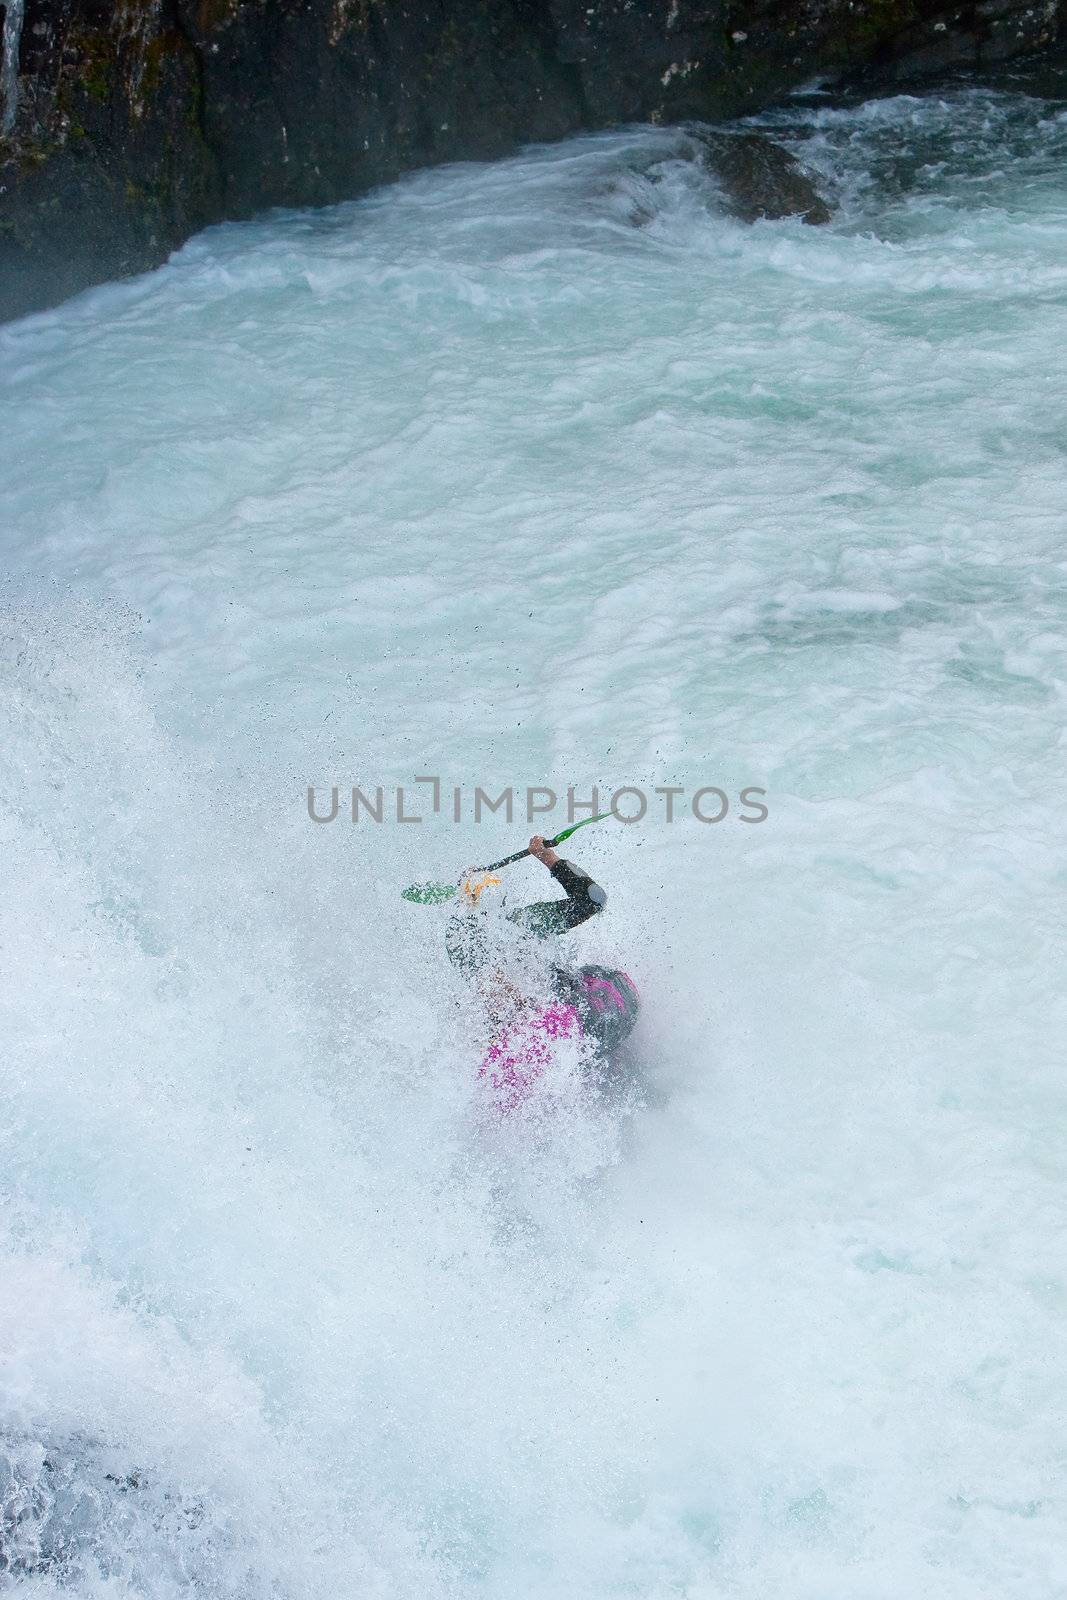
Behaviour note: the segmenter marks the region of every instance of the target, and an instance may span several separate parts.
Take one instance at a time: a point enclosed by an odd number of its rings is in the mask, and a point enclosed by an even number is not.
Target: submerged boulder
[[[702,158],[724,191],[732,213],[746,222],[797,217],[814,226],[831,221],[832,209],[792,154],[772,139],[758,132],[738,133],[713,133],[701,135]]]

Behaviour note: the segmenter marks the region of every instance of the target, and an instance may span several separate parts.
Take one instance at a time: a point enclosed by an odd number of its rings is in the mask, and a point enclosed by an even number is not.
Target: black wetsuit
[[[606,892],[587,874],[570,862],[561,858],[548,870],[565,891],[566,899],[539,902],[508,914],[508,920],[526,929],[539,938],[551,937],[571,930],[601,911],[607,902]]]

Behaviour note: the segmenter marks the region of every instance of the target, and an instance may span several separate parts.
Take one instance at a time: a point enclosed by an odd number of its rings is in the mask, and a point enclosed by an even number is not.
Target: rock
[[[418,0],[121,0],[25,0],[19,28],[5,29],[18,60],[0,66],[0,318],[45,306],[87,285],[158,264],[183,239],[206,224],[276,205],[317,205],[351,197],[408,169],[448,160],[496,157],[526,140],[551,139],[620,121],[720,121],[765,107],[816,74],[837,82],[870,72],[897,77],[1031,50],[1055,34],[1061,0],[987,0],[954,9],[940,0],[738,0]],[[804,204],[804,178],[758,148],[740,146],[726,156],[722,182],[754,216],[797,214],[824,221],[817,195]]]
[[[756,132],[700,135],[705,161],[725,192],[732,212],[744,221],[798,217],[807,223],[815,225],[829,223],[832,211],[794,157],[773,139]]]

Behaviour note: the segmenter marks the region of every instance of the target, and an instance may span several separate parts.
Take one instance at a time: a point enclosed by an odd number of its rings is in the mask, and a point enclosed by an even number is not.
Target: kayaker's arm
[[[530,853],[542,862],[565,891],[566,899],[536,903],[511,914],[510,919],[541,938],[566,932],[586,921],[601,911],[606,903],[606,892],[590,876],[546,846],[543,837],[535,836],[530,843]]]

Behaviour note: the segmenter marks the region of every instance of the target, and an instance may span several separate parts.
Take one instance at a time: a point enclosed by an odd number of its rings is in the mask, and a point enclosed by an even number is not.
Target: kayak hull
[[[563,977],[561,998],[537,1013],[501,1029],[486,1052],[477,1074],[503,1115],[515,1111],[534,1096],[562,1041],[586,1038],[593,1043],[593,1062],[602,1068],[630,1035],[639,1015],[640,998],[635,985],[626,972],[591,964]]]

